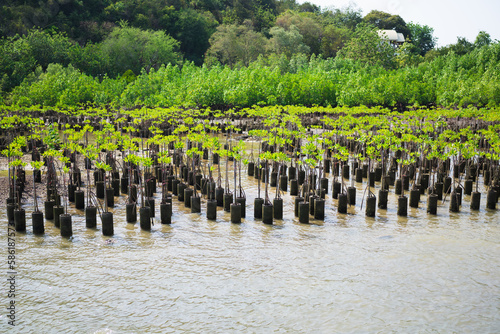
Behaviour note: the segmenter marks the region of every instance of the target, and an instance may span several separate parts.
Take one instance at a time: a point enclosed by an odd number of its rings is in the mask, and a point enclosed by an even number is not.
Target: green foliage
[[[275,27],[271,28],[270,33],[272,37],[269,42],[269,46],[271,51],[277,54],[283,54],[289,58],[294,54],[301,53],[308,53],[311,49],[303,42],[303,38],[296,26],[292,25],[287,29],[280,27]]]
[[[60,63],[66,65],[70,64],[70,54],[67,52],[73,48],[72,42],[62,33],[50,33],[38,30],[31,30],[24,36],[16,36],[8,38],[4,38],[0,40],[0,78],[0,89],[4,91],[9,91],[14,87],[18,85],[31,73],[40,65],[45,70],[50,63]]]
[[[250,62],[255,61],[262,54],[266,54],[266,46],[267,40],[262,33],[253,31],[248,25],[223,25],[218,26],[216,32],[210,37],[210,48],[207,53],[208,56],[214,58],[222,64],[233,66],[240,61],[243,65],[248,66]]]
[[[57,127],[55,123],[52,123],[47,129],[43,141],[47,146],[49,150],[53,150],[55,149],[57,145],[59,145],[61,141],[58,132]]]
[[[177,50],[180,44],[171,37],[167,35],[162,31],[141,30],[137,28],[125,26],[116,28],[112,32],[102,43],[102,51],[103,55],[108,62],[107,69],[107,73],[111,76],[120,75],[124,73],[128,70],[132,70],[135,74],[139,74],[143,68],[147,71],[153,69],[158,69],[162,64],[177,63],[180,59],[180,55]]]
[[[34,78],[28,78],[19,86],[14,89],[11,96],[13,103],[21,105],[28,105],[65,106],[88,102],[94,100],[94,94],[99,85],[96,80],[79,72],[71,66],[65,67],[59,64],[50,64],[46,71],[34,75]]]
[[[410,36],[404,38],[407,40],[410,40],[415,47],[415,53],[420,55],[424,57],[426,53],[434,48],[436,43],[436,39],[433,35],[434,29],[426,25],[421,25],[417,23],[410,22],[406,25],[410,31]]]
[[[217,22],[214,17],[210,12],[200,12],[190,8],[181,10],[178,14],[178,19],[175,25],[175,34],[173,35],[180,44],[180,51],[185,55],[186,59],[192,61],[196,64],[199,65],[203,64],[204,59],[204,55],[210,45],[209,40],[212,34],[214,33],[217,26]]]
[[[323,33],[323,28],[316,14],[305,12],[300,13],[288,11],[279,16],[276,20],[276,26],[283,28],[286,30],[290,30],[293,25],[302,37],[302,41],[309,49],[308,51],[314,54],[318,54],[322,51],[320,50]],[[297,51],[301,53],[306,51]]]
[[[410,28],[408,28],[404,20],[398,15],[392,15],[388,13],[381,11],[373,10],[363,18],[363,21],[380,29],[385,30],[394,30],[404,35],[405,39],[411,39],[412,37]]]
[[[395,67],[395,49],[388,43],[383,41],[379,36],[375,28],[371,25],[359,24],[356,29],[353,37],[338,54],[339,58],[344,58],[358,60],[373,65],[381,65],[389,69]]]

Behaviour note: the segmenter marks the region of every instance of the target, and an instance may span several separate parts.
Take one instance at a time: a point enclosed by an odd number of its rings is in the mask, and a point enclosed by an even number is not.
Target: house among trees
[[[400,46],[405,42],[405,38],[403,34],[399,33],[394,30],[378,30],[377,32],[380,38],[384,40],[386,40],[392,45],[395,47],[399,47]]]

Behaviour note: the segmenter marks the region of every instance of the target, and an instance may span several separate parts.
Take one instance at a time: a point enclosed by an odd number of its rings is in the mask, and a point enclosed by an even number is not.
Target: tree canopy
[[[456,43],[445,47],[435,48],[436,40],[432,27],[411,22],[407,23],[400,16],[374,10],[364,16],[359,9],[351,5],[343,8],[322,8],[308,2],[300,4],[295,0],[201,0],[191,1],[169,0],[50,0],[45,2],[32,0],[6,0],[0,7],[0,96],[5,96],[37,70],[46,71],[50,64],[72,65],[73,69],[101,81],[107,78],[125,78],[129,82],[142,73],[159,70],[163,65],[185,66],[190,62],[197,66],[227,65],[231,67],[251,66],[253,62],[278,63],[282,73],[288,65],[283,65],[293,58],[292,67],[300,68],[305,60],[336,58],[394,69],[399,67],[414,66],[447,54],[465,55],[496,42],[485,32],[481,32],[473,42],[459,37]],[[377,29],[393,29],[405,35],[406,43],[401,46],[392,46],[378,38]]]

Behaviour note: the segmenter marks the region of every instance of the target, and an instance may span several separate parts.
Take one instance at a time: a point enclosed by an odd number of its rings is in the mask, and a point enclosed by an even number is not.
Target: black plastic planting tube
[[[397,195],[401,195],[402,193],[403,183],[401,179],[399,178],[398,178],[395,183],[395,194]]]
[[[443,198],[443,190],[444,184],[441,182],[437,182],[434,187],[434,191],[438,197],[438,200],[442,200]]]
[[[63,214],[64,214],[64,207],[57,205],[59,206],[54,206],[53,209],[54,221],[55,227],[60,228],[60,215]]]
[[[464,183],[464,194],[467,195],[471,195],[473,186],[473,181],[470,179],[466,179]]]
[[[136,203],[127,203],[126,206],[126,220],[128,223],[132,223],[137,221],[137,208]]]
[[[246,198],[244,197],[237,197],[235,202],[241,205],[241,218],[245,218],[246,216]]]
[[[178,201],[183,202],[184,202],[184,197],[185,193],[184,191],[187,187],[188,186],[184,183],[179,183],[177,187],[177,191]]]
[[[67,186],[68,192],[68,201],[71,202],[75,202],[75,194],[76,186],[74,184],[70,184]]]
[[[385,175],[382,180],[382,183],[381,188],[385,190],[389,190],[389,187],[391,183],[391,177],[387,175]]]
[[[298,217],[299,215],[299,204],[304,201],[304,198],[297,196],[294,200],[294,213],[295,217]]]
[[[451,192],[451,184],[452,180],[449,176],[444,179],[444,193],[446,194],[450,194]]]
[[[299,211],[298,209],[299,222],[303,224],[308,224],[309,222],[309,210],[310,212],[309,206],[309,202],[305,202],[303,201],[299,203]]]
[[[410,192],[410,198],[409,202],[410,207],[414,208],[418,208],[418,206],[420,199],[420,190],[418,189],[412,189]]]
[[[366,205],[365,215],[369,217],[375,217],[376,207],[376,197],[374,196],[372,196],[367,198]]]
[[[355,180],[357,183],[361,183],[362,182],[363,170],[361,168],[357,168],[355,171]]]
[[[102,230],[102,232],[104,236],[111,236],[114,234],[113,217],[113,213],[111,212],[105,212],[101,214]]]
[[[436,215],[437,213],[437,212],[438,194],[430,194],[428,197],[427,202],[428,200],[427,207],[427,212],[430,214]]]
[[[320,181],[320,188],[325,190],[325,194],[328,194],[328,190],[329,186],[328,188],[329,180],[326,178],[321,178]]]
[[[120,189],[123,194],[126,194],[128,189],[128,177],[122,177],[120,180]]]
[[[200,213],[201,211],[201,197],[197,196],[192,196],[191,195],[190,200],[191,213]]]
[[[171,224],[172,208],[172,204],[167,202],[168,203],[164,203],[160,204],[160,214],[161,224]]]
[[[285,192],[287,192],[288,188],[288,177],[285,175],[281,175],[280,178],[280,189]]]
[[[338,199],[338,195],[340,194],[341,190],[341,183],[337,181],[334,181],[333,183],[332,192],[332,196],[334,199]]]
[[[471,210],[478,210],[480,209],[480,205],[481,193],[479,192],[472,192],[471,197]]]
[[[135,185],[131,185],[128,187],[128,191],[129,201],[132,202],[137,202],[137,186]]]
[[[314,203],[314,218],[318,220],[324,220],[325,216],[325,200],[322,198],[315,198]]]
[[[81,210],[83,210],[85,206],[85,204],[84,200],[85,194],[83,190],[77,190],[74,192],[75,196],[75,208]]]
[[[230,205],[230,209],[231,223],[238,224],[242,223],[241,222],[241,205],[238,203],[231,203]]]
[[[487,201],[486,206],[488,209],[495,210],[496,208],[496,204],[498,200],[497,197],[498,196],[496,190],[492,189],[490,189],[487,194]]]
[[[207,219],[210,220],[216,220],[217,214],[217,202],[214,198],[213,200],[207,200]]]
[[[150,207],[146,206],[140,208],[140,226],[142,230],[146,230],[147,231],[151,230],[151,211]]]
[[[247,167],[248,169],[248,173],[247,171],[248,176],[254,176],[255,169],[255,165],[254,162],[249,162]]]
[[[18,232],[26,232],[26,213],[24,209],[20,208],[21,209],[14,210],[14,216],[15,230]]]
[[[375,173],[374,171],[370,171],[368,175],[369,175],[368,178],[368,182],[370,186],[370,187],[374,187],[375,185]]]
[[[224,196],[224,201],[223,199],[224,205],[224,211],[229,212],[230,212],[230,206],[233,202],[233,198],[232,194],[228,193],[225,193]]]
[[[279,220],[283,219],[283,199],[281,198],[274,198],[273,203],[273,213],[274,219],[278,219]]]
[[[96,189],[96,197],[100,199],[103,199],[104,197],[104,192],[105,190],[104,185],[104,181],[98,181],[95,183]]]
[[[317,196],[313,194],[311,194],[308,199],[309,205],[309,214],[314,216],[314,203]]]
[[[254,218],[257,219],[262,219],[263,207],[264,199],[260,198],[255,198],[254,201]]]
[[[346,193],[341,193],[339,194],[338,195],[338,212],[343,214],[347,213],[348,197]]]
[[[405,217],[407,216],[408,201],[408,197],[404,196],[399,196],[398,199],[398,204],[397,215]]]
[[[355,205],[356,203],[356,188],[354,187],[349,187],[347,188],[348,194],[348,201],[350,205]]]
[[[289,166],[288,172],[288,176],[290,180],[296,179],[296,168],[292,166],[290,168]]]
[[[271,204],[263,204],[262,207],[262,215],[263,223],[268,224],[272,224],[273,222],[273,205]]]
[[[222,207],[224,206],[224,189],[221,187],[219,187],[215,189],[215,198],[217,202],[217,206]]]
[[[87,206],[85,209],[85,213],[86,227],[89,228],[96,228],[97,214],[97,207],[93,206]]]
[[[194,191],[192,188],[187,188],[185,189],[184,190],[184,206],[187,208],[191,208],[191,199],[193,195]]]
[[[378,198],[379,198],[378,204],[378,208],[383,209],[387,209],[388,197],[388,190],[382,189],[380,189],[378,194],[379,194]]]
[[[44,234],[44,217],[43,212],[39,211],[32,213],[32,221],[33,233],[36,234]]]
[[[45,216],[47,220],[53,220],[54,218],[53,208],[55,205],[55,201],[53,200],[49,200],[44,202],[45,212]],[[13,220],[13,214],[14,206],[12,206],[12,222]],[[9,205],[7,205],[8,212],[9,214]]]
[[[14,224],[14,218],[15,204],[13,203],[7,203],[7,213],[8,223],[10,224]],[[47,201],[46,203],[45,201],[45,207],[47,211]],[[51,209],[50,211],[52,211]]]
[[[450,206],[449,211],[452,212],[459,212],[459,193],[454,190],[451,194],[450,202]]]
[[[112,186],[114,196],[119,196],[120,194],[120,180],[118,179],[112,179],[111,184],[111,188]]]
[[[290,182],[290,194],[291,196],[295,196],[298,195],[298,180],[294,179],[293,178]]]
[[[172,190],[171,190],[173,194],[173,195],[178,196],[178,185],[180,184],[180,180],[176,179],[173,179],[172,182]]]
[[[72,230],[72,218],[70,214],[61,214],[60,217],[60,233],[62,237],[71,237],[73,233]]]
[[[108,207],[114,207],[114,189],[112,188],[108,188],[106,189],[106,193],[107,203]]]

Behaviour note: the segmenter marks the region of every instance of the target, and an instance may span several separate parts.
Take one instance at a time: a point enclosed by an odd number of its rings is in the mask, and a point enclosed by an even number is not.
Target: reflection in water
[[[253,200],[257,193],[257,181],[244,175],[243,180],[247,198],[247,217],[238,225],[230,224],[230,215],[219,208],[216,222],[207,221],[204,200],[201,214],[192,214],[175,197],[172,226],[161,226],[158,207],[152,232],[141,231],[138,223],[125,223],[125,196],[116,197],[114,210],[115,234],[112,238],[102,236],[100,221],[96,230],[86,229],[82,211],[72,209],[74,238],[62,239],[52,221],[46,221],[46,235],[34,236],[31,232],[17,235],[19,327],[25,332],[143,333],[188,332],[386,332],[390,331],[407,332],[445,331],[450,332],[496,332],[500,325],[500,265],[500,221],[498,212],[488,211],[470,212],[469,198],[465,197],[460,214],[449,214],[448,202],[439,205],[437,217],[426,215],[426,195],[417,209],[409,209],[407,218],[396,216],[396,198],[391,188],[388,210],[377,210],[376,218],[366,218],[360,206],[363,192],[362,184],[357,184],[357,206],[350,207],[346,215],[336,213],[336,201],[327,195],[324,222],[311,220],[309,225],[299,224],[293,213],[293,198],[284,194],[284,219],[271,226],[253,219]],[[6,231],[6,213],[2,210],[0,217]],[[29,218],[33,207],[25,206]],[[162,198],[158,192],[156,203]],[[28,217],[28,231],[32,230]],[[6,243],[5,232],[1,242]]]

